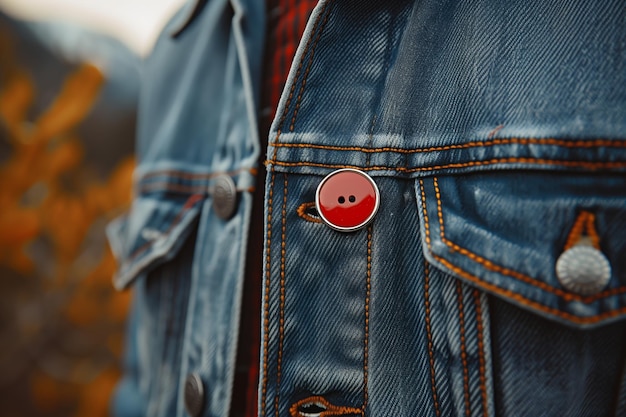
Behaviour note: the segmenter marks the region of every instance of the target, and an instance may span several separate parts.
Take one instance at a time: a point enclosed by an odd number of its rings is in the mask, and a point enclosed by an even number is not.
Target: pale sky
[[[5,13],[29,20],[61,20],[77,23],[93,30],[102,32],[120,39],[136,52],[141,55],[146,55],[151,48],[161,28],[172,14],[183,4],[186,0],[0,0],[0,9]]]

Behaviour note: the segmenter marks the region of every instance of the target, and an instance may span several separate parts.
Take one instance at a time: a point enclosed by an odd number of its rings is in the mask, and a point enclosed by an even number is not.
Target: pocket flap
[[[185,199],[174,199],[170,200],[145,197],[140,197],[135,200],[128,214],[116,219],[107,226],[107,234],[113,252],[118,262],[118,268],[113,280],[114,286],[119,290],[127,288],[138,276],[150,270],[157,265],[174,257],[190,233],[193,225],[198,217],[203,195],[195,194]]]
[[[455,176],[430,177],[419,180],[416,188],[425,254],[431,263],[444,271],[505,300],[554,320],[578,327],[591,326],[621,318],[626,315],[626,200],[626,182],[623,176],[606,174],[580,174],[545,172],[488,172]],[[603,288],[591,294],[582,294],[567,289],[561,273],[556,270],[557,261],[564,252],[577,244],[592,245],[608,260],[610,278]],[[565,266],[576,273],[585,269],[593,271],[596,266],[590,261],[573,262]]]

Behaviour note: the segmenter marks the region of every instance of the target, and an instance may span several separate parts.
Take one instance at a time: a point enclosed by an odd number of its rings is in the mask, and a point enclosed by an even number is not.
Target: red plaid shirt
[[[259,183],[255,191],[246,264],[246,271],[235,377],[231,407],[231,417],[257,417],[257,383],[259,375],[261,290],[263,234],[263,199],[264,183]],[[285,85],[291,63],[309,17],[318,0],[266,0],[267,16],[267,25],[262,95],[261,100],[260,127],[261,149],[266,149],[270,124],[274,117],[280,96]],[[265,179],[264,165],[260,163],[259,177],[261,181]]]

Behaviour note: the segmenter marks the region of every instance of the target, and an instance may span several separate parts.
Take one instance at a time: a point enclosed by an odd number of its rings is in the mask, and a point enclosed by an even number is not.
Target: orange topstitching
[[[297,209],[297,215],[307,221],[315,223],[322,223],[322,220],[319,218],[311,215],[306,211],[308,210],[315,206],[315,202],[309,202],[301,204]]]
[[[598,315],[586,317],[580,317],[552,308],[531,300],[515,292],[505,289],[499,287],[483,280],[452,264],[445,259],[433,253],[430,245],[428,248],[432,256],[443,265],[450,269],[457,274],[480,287],[492,292],[503,295],[520,303],[528,306],[534,309],[541,311],[566,319],[574,323],[583,324],[590,324],[595,323],[609,317],[614,317],[626,312],[626,306],[620,309],[608,311]],[[426,222],[424,227],[429,228],[429,223]],[[425,211],[425,201],[421,201]]]
[[[522,304],[532,308],[567,320],[573,323],[580,324],[593,324],[607,318],[618,316],[626,312],[626,307],[609,311],[595,316],[581,317],[553,308],[544,305],[534,301],[530,300],[522,295],[509,290],[498,287],[490,283],[486,282],[475,276],[474,276],[452,264],[445,259],[431,252],[432,256],[439,262],[454,272],[479,286],[489,291],[503,295]]]
[[[299,407],[305,404],[318,404],[324,407],[326,409],[319,414],[319,417],[341,416],[350,415],[363,415],[362,409],[342,406],[336,406],[330,403],[322,396],[311,396],[294,403],[289,410],[291,417],[302,417],[302,415],[299,411]]]
[[[461,356],[463,372],[464,401],[465,409],[465,415],[469,417],[471,414],[471,410],[469,388],[469,372],[466,347],[465,326],[465,320],[462,285],[460,280],[455,280],[459,318],[459,319],[461,350]]]
[[[371,284],[372,251],[372,225],[370,224],[367,229],[368,233],[367,238],[367,260],[366,283],[366,291],[364,313],[365,317],[364,320],[365,324],[364,335],[364,347],[363,370],[363,399],[362,412],[364,416],[368,403],[369,396],[368,389],[369,368],[368,364],[369,360],[369,313],[370,306]]]
[[[431,387],[436,417],[441,415],[437,393],[436,384],[436,379],[434,365],[434,350],[432,332],[430,320],[430,302],[429,295],[430,274],[428,261],[424,260],[425,267],[424,270],[425,275],[424,280],[425,317],[425,321],[427,338],[427,344],[429,359],[429,365],[431,381]]]
[[[586,211],[582,211],[578,216],[571,230],[564,247],[564,251],[574,246],[583,236],[587,236],[590,239],[592,246],[596,249],[600,250],[599,239],[595,226],[595,216],[593,213]]]
[[[261,385],[261,408],[260,413],[262,417],[266,415],[268,375],[269,325],[270,318],[269,317],[270,299],[269,295],[271,279],[271,260],[272,224],[273,192],[275,177],[275,170],[273,165],[270,170],[270,182],[268,200],[267,228],[266,257],[266,277],[264,303],[264,321],[263,325],[264,329],[263,352],[263,375]],[[315,21],[311,36],[307,41],[303,54],[300,60],[296,74],[296,80],[300,72],[310,44],[310,40],[316,32],[320,18],[324,13],[327,3],[323,5],[321,10]],[[289,96],[280,121],[280,126],[284,123],[293,94],[295,90],[295,81],[291,86]],[[281,131],[279,127],[273,144],[279,143]],[[276,160],[276,147],[272,158]]]
[[[426,153],[451,150],[465,149],[477,147],[490,147],[500,145],[509,145],[513,144],[530,145],[541,145],[556,146],[570,148],[584,148],[605,147],[626,148],[626,140],[611,140],[601,139],[579,140],[568,140],[553,138],[499,138],[490,140],[478,141],[473,141],[462,144],[436,146],[424,148],[408,148],[384,147],[370,148],[355,146],[342,146],[315,144],[299,143],[285,143],[275,144],[276,147],[293,148],[303,148],[342,151],[357,151],[365,153],[375,153],[388,152],[405,154],[422,153]]]
[[[270,288],[271,268],[271,254],[272,232],[273,193],[275,175],[273,167],[270,173],[271,178],[269,190],[266,226],[266,243],[265,288],[263,314],[264,315],[263,322],[263,375],[261,385],[261,408],[260,412],[261,416],[265,416],[266,412],[267,388],[268,380],[269,322]]]
[[[479,166],[485,166],[497,164],[504,164],[519,163],[539,165],[551,165],[568,167],[583,168],[591,170],[622,168],[626,167],[626,161],[606,162],[575,161],[573,160],[558,160],[527,158],[503,158],[480,161],[474,161],[441,165],[419,167],[409,168],[400,166],[396,167],[386,166],[377,166],[363,167],[356,165],[330,164],[303,161],[297,162],[289,162],[273,160],[264,162],[267,165],[274,165],[288,167],[310,166],[315,167],[335,169],[347,168],[358,169],[365,171],[380,171],[389,170],[408,173],[419,172],[427,172],[442,169],[465,168]]]
[[[488,403],[485,370],[485,365],[483,333],[484,329],[483,328],[482,306],[481,305],[480,294],[478,290],[473,290],[473,295],[476,309],[477,321],[478,343],[479,370],[480,388],[482,401],[483,417],[488,417]]]
[[[280,390],[282,375],[282,358],[284,342],[284,326],[285,320],[284,316],[285,298],[285,272],[286,250],[286,217],[287,195],[287,189],[288,185],[287,174],[284,175],[283,202],[281,217],[281,244],[280,267],[280,294],[279,317],[279,340],[278,349],[277,370],[276,385],[275,408],[275,413],[276,417],[279,417],[279,406]]]

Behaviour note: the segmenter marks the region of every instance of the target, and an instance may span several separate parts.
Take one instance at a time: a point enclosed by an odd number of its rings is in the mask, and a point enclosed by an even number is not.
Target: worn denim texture
[[[265,200],[266,229],[259,393],[260,416],[352,415],[393,416],[626,416],[626,130],[626,7],[622,1],[496,1],[438,2],[326,0],[315,9],[297,53],[269,138]],[[129,215],[112,226],[111,235],[122,263],[115,283],[120,288],[136,283],[138,328],[130,342],[137,343],[138,372],[134,374],[148,415],[183,415],[182,382],[189,372],[199,372],[208,391],[204,415],[226,417],[230,403],[246,242],[258,148],[256,118],[263,26],[262,5],[210,0],[174,40],[170,37],[194,6],[190,4],[165,31],[149,63],[142,104],[137,197]],[[346,167],[364,170],[374,178],[382,195],[379,213],[367,228],[346,235],[322,224],[311,208],[317,185],[327,173]],[[607,289],[584,297],[560,286],[554,264],[572,238],[572,230],[582,215],[593,219],[591,232],[613,268]],[[241,189],[237,215],[226,222],[213,213],[210,188],[215,175],[227,172]]]

